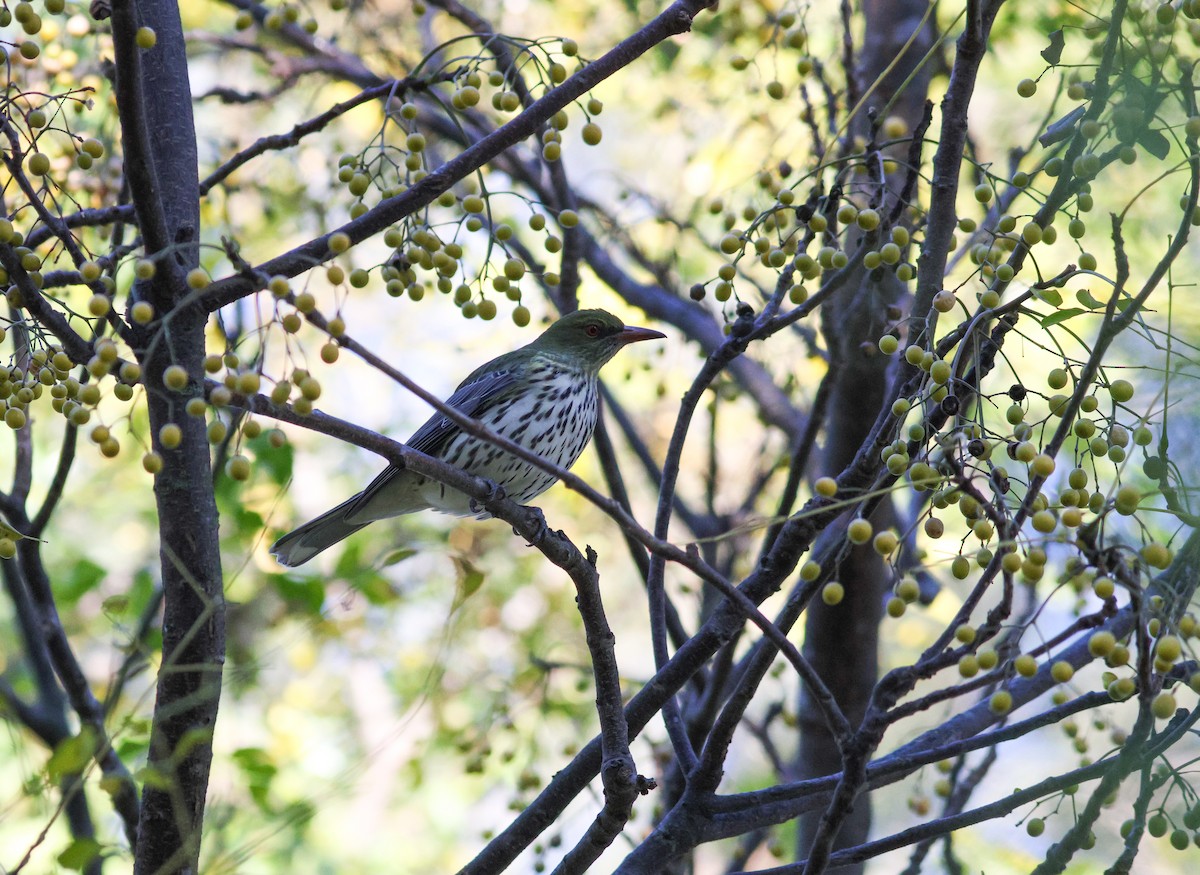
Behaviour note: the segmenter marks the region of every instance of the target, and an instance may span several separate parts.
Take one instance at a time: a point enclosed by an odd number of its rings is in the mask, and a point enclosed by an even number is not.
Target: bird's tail
[[[345,502],[278,539],[270,548],[271,553],[282,566],[295,567],[305,563],[324,550],[341,541],[365,526],[367,522],[355,523],[347,522],[346,517],[349,510],[361,497],[355,496]]]

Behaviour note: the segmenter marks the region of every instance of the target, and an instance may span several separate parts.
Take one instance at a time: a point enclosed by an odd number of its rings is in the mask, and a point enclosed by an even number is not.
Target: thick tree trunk
[[[189,303],[185,273],[198,264],[199,204],[196,140],[182,28],[176,4],[167,0],[144,0],[138,4],[114,3],[113,27],[118,99],[127,175],[146,254],[158,268],[153,279],[136,285],[131,300],[149,300],[159,318],[137,332],[135,350],[142,366],[153,444],[165,463],[154,481],[159,522],[161,573],[164,591],[163,646],[134,869],[140,875],[197,871],[211,756],[211,741],[218,709],[224,653],[224,606],[217,517],[205,420],[185,414],[184,403],[202,392],[205,312]],[[163,373],[171,365],[183,366],[191,377],[187,392],[170,392],[164,388]],[[178,448],[164,449],[157,437],[166,423],[177,423],[184,436]],[[139,27],[153,28],[156,42],[152,48],[137,48],[133,38]]]
[[[219,701],[224,653],[224,602],[217,533],[217,516],[204,420],[183,414],[184,397],[159,390],[148,394],[151,429],[156,436],[163,425],[171,421],[183,428],[183,441],[173,451],[154,444],[165,460],[162,472],[156,476],[155,492],[160,524],[160,554],[164,592],[163,649],[151,739],[150,763],[156,777],[146,782],[134,873],[196,871],[211,758],[211,742]],[[161,373],[169,364],[183,364],[198,380],[202,367],[204,317],[173,320],[170,344],[162,343],[142,361],[146,373],[161,384]]]
[[[875,344],[888,323],[887,309],[903,300],[905,289],[889,270],[862,271],[857,282],[849,282],[840,300],[822,309],[823,327],[830,350],[833,378],[822,473],[836,474],[851,462],[874,423],[864,413],[879,410],[888,383],[888,359],[878,353]],[[833,608],[816,599],[807,611],[804,653],[833,692],[853,728],[860,724],[878,675],[878,639],[884,596],[891,581],[881,560],[869,545],[852,550],[834,573],[845,588],[845,599]],[[925,104],[931,65],[928,61],[913,75],[936,37],[931,20],[921,23],[929,5],[921,0],[865,0],[864,7],[866,30],[862,44],[857,94],[872,90],[850,129],[853,134],[869,134],[868,110],[874,109],[879,118],[897,116],[904,119],[910,132],[917,127]],[[841,755],[819,712],[802,690],[800,704],[801,732],[797,768],[800,780],[841,771]],[[867,841],[870,825],[870,806],[861,799],[838,836],[837,847],[848,847]],[[799,819],[798,858],[805,858],[820,819],[820,811]],[[881,215],[890,215],[903,183],[903,171],[886,180],[887,193],[880,208]],[[890,502],[883,501],[871,519],[877,530],[890,525],[895,517]],[[920,31],[906,51],[903,46],[916,31]],[[885,74],[885,68],[899,56],[899,61]]]

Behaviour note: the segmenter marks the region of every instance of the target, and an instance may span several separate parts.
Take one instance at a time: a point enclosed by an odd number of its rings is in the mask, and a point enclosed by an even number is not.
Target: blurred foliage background
[[[379,458],[316,433],[267,421],[216,443],[215,485],[229,614],[223,696],[215,736],[202,869],[211,873],[444,872],[464,866],[597,731],[590,661],[570,580],[497,521],[480,523],[424,514],[374,525],[303,570],[282,570],[266,552],[275,535],[352,494],[381,468]],[[634,240],[648,283],[660,272],[685,292],[696,282],[715,325],[734,323],[738,295],[720,291],[721,237],[772,208],[787,177],[818,161],[798,93],[824,102],[814,71],[836,69],[843,46],[840,8],[763,2],[726,3],[590,92],[586,112],[604,134],[596,146],[584,143],[584,110],[572,106],[559,146],[578,206],[605,241]],[[357,95],[368,80],[469,67],[481,48],[437,4],[339,1],[309,4],[184,3],[183,7],[203,178],[233,155]],[[141,456],[151,448],[145,406],[106,394],[81,432],[70,484],[44,536],[44,556],[62,619],[92,688],[105,704],[115,752],[136,772],[147,752],[158,657],[158,519]],[[483,282],[459,292],[382,274],[397,248],[379,234],[293,284],[360,342],[442,398],[479,363],[529,340],[555,313],[554,287],[527,282],[513,296]],[[230,252],[255,265],[340,225],[402,189],[413,170],[392,162],[383,102],[365,102],[289,148],[264,152],[204,195],[201,264],[214,278],[230,274]],[[1088,76],[1102,4],[1008,2],[999,12],[975,89],[960,217],[986,221],[988,203],[970,198],[976,185],[1009,178],[1049,124],[1072,110],[1071,84]],[[30,35],[12,17],[4,29],[10,106],[27,112],[38,94],[72,94],[57,122],[109,146],[94,163],[50,152],[66,210],[108,207],[123,183],[105,29],[81,4],[58,2]],[[319,410],[403,440],[429,415],[428,407],[349,354],[322,356],[330,337],[308,323],[290,331],[281,303],[263,292],[223,308],[209,328],[210,354],[241,357],[215,363],[216,378],[250,367],[275,382],[303,372],[320,382]],[[776,491],[748,502],[745,484],[766,473],[773,487],[783,480],[789,441],[734,378],[720,377],[705,410],[710,433],[684,447],[679,492],[719,516],[735,579],[755,569],[754,539],[775,511]],[[1156,441],[1168,434],[1183,493],[1195,479],[1195,249],[1191,245],[1171,267],[1171,284],[1104,361],[1133,383]],[[1091,185],[1086,237],[1065,230],[1036,252],[1047,277],[1091,254],[1092,277],[1075,277],[1060,297],[1109,294],[1103,279],[1117,273],[1106,216],[1123,215],[1126,253],[1143,279],[1178,224],[1184,159],[1151,160],[1143,143],[1136,158]],[[0,866],[44,873],[81,868],[90,859],[61,817],[58,779],[88,763],[88,751],[45,748],[8,712],[0,753]],[[470,4],[498,32],[520,37],[541,78],[599,56],[660,11],[657,4],[509,1]],[[558,486],[540,501],[550,525],[596,550],[626,696],[654,676],[643,583],[616,524],[578,495]],[[663,459],[679,403],[706,350],[678,331],[658,349],[635,348],[609,366],[606,383],[655,460]],[[490,191],[488,227],[464,235],[464,263],[491,277],[508,254],[493,249],[507,225],[515,252],[550,269],[561,242],[515,168],[499,161],[463,184],[444,210],[453,213],[473,189]],[[909,664],[954,617],[967,592],[950,563],[965,554],[966,523],[947,520],[955,535],[925,545],[923,569],[939,583],[928,605],[882,624],[881,669]],[[1013,762],[988,776],[980,792],[1001,795],[1119,742],[1136,702],[1022,742]],[[958,858],[990,874],[1033,869],[1075,804],[1068,793],[1037,809],[1047,834],[1029,835],[1029,808],[955,834]],[[1034,385],[1067,357],[1086,355],[1098,311],[1081,298],[1079,321],[1024,322],[991,378],[998,414],[1009,383]],[[815,328],[779,334],[757,362],[797,409],[809,410],[828,361]],[[885,835],[927,818],[947,773],[931,767],[875,795],[876,833]],[[747,729],[728,756],[723,791],[755,790],[777,780],[770,757]],[[593,818],[599,793],[579,798],[513,871],[538,871]],[[97,773],[84,773],[106,871],[127,871],[130,857]],[[33,429],[32,496],[39,501],[54,477],[66,425],[47,411]],[[940,103],[963,9],[943,3],[928,14],[940,34],[928,98]],[[780,713],[793,730],[798,719],[794,683],[778,663],[751,718]],[[1091,594],[1055,583],[1032,625],[1053,629],[1069,624]],[[608,308],[637,325],[646,317],[586,268],[577,289],[580,306]],[[972,227],[961,223],[944,286],[976,296]],[[616,439],[636,516],[650,520],[658,490],[621,439]],[[1200,852],[1155,841],[1142,846],[1141,871],[1193,871]],[[1180,523],[1168,513],[1145,512],[1111,538],[1168,544]],[[707,611],[694,576],[669,568],[667,585],[689,629]],[[651,794],[596,871],[609,871],[661,815]],[[672,753],[660,722],[633,743],[641,771],[659,775]],[[1120,853],[1122,812],[1094,836],[1098,849],[1070,871],[1102,871]],[[0,647],[0,673],[14,697],[34,696],[37,686],[18,648]],[[955,700],[921,714],[882,744],[885,754],[960,710]],[[1191,59],[1200,32],[1186,2],[1161,45]],[[781,828],[754,853],[755,866],[795,855],[795,833]],[[724,872],[737,839],[699,848],[694,872]],[[1104,472],[1154,491],[1141,456]],[[110,459],[87,434],[97,422],[120,435],[121,452]],[[111,267],[117,289],[132,283],[137,252],[127,251]],[[1048,62],[1042,52],[1055,32],[1067,32],[1069,60]],[[603,482],[598,456],[590,449],[575,471],[591,483]],[[424,166],[436,167],[454,148],[431,133]],[[868,871],[903,871],[907,848],[877,858]],[[1197,800],[1183,793],[1165,803],[1174,827]],[[1031,182],[1018,231],[1053,180]],[[0,635],[18,640],[12,602],[1,600]],[[1185,743],[1171,758],[1184,783],[1196,752]],[[91,292],[63,289],[63,305],[86,312]],[[229,477],[224,464],[236,455],[254,462],[246,478]],[[818,125],[821,145],[832,150],[845,129]],[[863,10],[847,3],[851,34],[862,34]],[[311,46],[284,34],[291,25],[313,31]],[[209,411],[213,421],[241,425],[240,414]],[[33,39],[41,54],[22,60],[17,46]],[[478,85],[485,110],[502,87]],[[444,104],[462,87],[456,80],[435,93]],[[364,191],[353,177],[365,165],[375,168]],[[701,541],[677,521],[672,538]],[[923,499],[899,495],[916,518]],[[1186,117],[1176,108],[1163,114],[1178,129]],[[1148,22],[1159,5],[1132,4]],[[796,737],[777,735],[786,760]],[[787,592],[761,606],[773,617]],[[91,246],[113,244],[100,228]]]

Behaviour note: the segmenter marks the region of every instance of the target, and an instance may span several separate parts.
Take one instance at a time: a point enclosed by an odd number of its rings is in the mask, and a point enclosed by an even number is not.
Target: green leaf
[[[1053,306],[1057,307],[1061,305],[1063,301],[1061,294],[1055,288],[1036,288],[1032,290],[1035,297]]]
[[[1064,322],[1070,319],[1091,312],[1080,308],[1067,308],[1069,309],[1059,310],[1041,319],[1040,323],[1043,328],[1047,328]]]
[[[378,605],[388,604],[397,600],[399,594],[385,578],[371,570],[350,580],[352,587],[357,591],[363,594],[371,604]]]
[[[211,727],[196,727],[188,730],[181,737],[174,752],[175,757],[180,758],[188,756],[198,748],[203,748],[211,746],[213,731]]]
[[[290,803],[282,810],[282,818],[290,825],[302,830],[312,819],[316,813],[316,808],[311,802],[304,800],[299,800]]]
[[[84,726],[79,734],[66,739],[58,744],[47,763],[47,769],[52,779],[57,781],[66,775],[81,773],[91,760],[96,748],[95,732],[89,727]]]
[[[351,539],[344,547],[338,555],[333,570],[333,577],[345,579],[355,577],[362,569],[362,539]]]
[[[66,869],[81,871],[99,855],[101,848],[99,842],[92,838],[85,837],[75,839],[57,857],[58,863]]]
[[[135,773],[135,778],[146,787],[157,789],[169,792],[172,788],[173,782],[170,774],[153,766],[147,765]]]
[[[1103,303],[1094,298],[1089,289],[1082,289],[1076,292],[1076,299],[1083,305],[1092,309],[1097,309],[1103,307]]]
[[[80,597],[94,589],[107,576],[107,569],[85,558],[80,558],[74,562],[67,574],[58,581],[55,587],[56,593],[63,602],[70,604],[77,602]]]
[[[389,567],[415,555],[418,551],[411,548],[401,548],[392,551],[385,556],[381,563],[381,567]]]
[[[0,537],[6,537],[14,541],[24,539],[22,538],[26,537],[0,520]]]
[[[247,786],[254,801],[263,811],[272,812],[274,807],[269,800],[270,786],[279,769],[272,761],[269,754],[261,748],[243,748],[234,752],[232,757],[246,778]]]
[[[315,616],[319,616],[324,603],[325,594],[323,585],[318,578],[280,574],[271,576],[271,580],[282,598],[293,609]]]
[[[451,610],[455,611],[480,588],[484,581],[484,574],[480,571],[468,560],[462,557],[456,557],[454,560],[458,573],[455,597]]]
[[[149,749],[149,733],[137,737],[123,736],[116,741],[114,748],[117,754],[122,760],[128,762],[143,757]]]
[[[255,535],[261,532],[265,525],[265,521],[261,514],[247,509],[240,505],[232,516],[237,533],[242,536]]]
[[[260,475],[265,475],[278,485],[284,485],[292,479],[294,456],[294,450],[290,442],[278,447],[272,446],[266,432],[245,443],[253,451],[256,470]]]
[[[1049,34],[1050,42],[1047,48],[1043,49],[1040,53],[1043,58],[1049,65],[1053,66],[1058,64],[1065,44],[1062,27]]]
[[[1170,142],[1161,132],[1147,127],[1138,132],[1137,141],[1147,152],[1157,159],[1162,160],[1166,158],[1170,151]]]
[[[655,66],[663,72],[669,71],[674,64],[679,55],[681,50],[675,42],[669,41],[658,43],[658,45],[652,59],[656,62]]]
[[[363,594],[370,603],[378,605],[394,602],[398,595],[390,583],[379,574],[377,569],[362,559],[362,541],[353,541],[346,546],[339,556],[334,569],[334,577],[343,579],[355,590]],[[404,551],[394,551],[399,554]]]
[[[128,595],[114,595],[104,600],[102,604],[102,609],[106,616],[115,616],[124,614],[128,609],[130,601]]]

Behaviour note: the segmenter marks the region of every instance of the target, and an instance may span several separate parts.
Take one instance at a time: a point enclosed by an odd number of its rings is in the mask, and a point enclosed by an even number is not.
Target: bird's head
[[[593,309],[573,312],[558,320],[530,345],[536,352],[562,361],[580,365],[584,371],[596,372],[622,348],[629,343],[666,337],[660,332],[645,328],[626,326],[615,316],[603,310]]]

